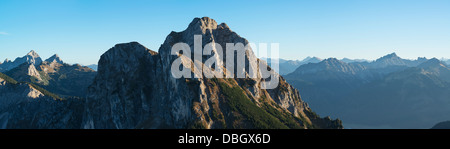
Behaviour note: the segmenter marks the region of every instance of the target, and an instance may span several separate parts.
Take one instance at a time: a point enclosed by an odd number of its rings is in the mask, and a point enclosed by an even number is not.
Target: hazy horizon
[[[44,60],[56,53],[66,62],[71,64],[78,63],[83,65],[96,64],[101,55],[116,44],[136,41],[154,51],[158,51],[159,47],[171,31],[183,31],[195,17],[208,16],[220,23],[224,22],[234,31],[251,42],[256,43],[280,43],[280,58],[292,60],[301,60],[309,56],[324,58],[334,57],[340,59],[345,58],[374,60],[385,55],[395,52],[404,59],[417,59],[417,57],[438,58],[450,58],[450,18],[450,1],[440,0],[430,1],[408,0],[375,0],[361,1],[355,0],[325,1],[230,1],[228,6],[219,1],[201,1],[189,2],[173,0],[165,1],[146,1],[100,0],[96,1],[74,0],[60,1],[54,0],[32,1],[21,1],[5,0],[0,2],[0,62],[7,58],[13,60],[34,49]]]
[[[344,59],[345,58],[352,60],[366,60],[370,62],[375,60],[392,53],[388,53],[388,54],[383,55],[375,59],[371,59],[353,58],[344,57],[342,58],[332,57],[328,57],[324,58],[324,57],[311,56],[307,56],[303,58],[295,59],[288,59],[280,57],[280,59],[287,60],[300,61],[304,60],[309,57],[311,58],[316,57],[322,59],[322,60],[330,58],[336,58],[340,60]],[[32,51],[35,51],[40,56],[43,61],[49,58],[55,54],[51,54],[50,56],[41,56],[38,51],[34,50],[31,50],[26,53],[20,56],[18,56],[14,58],[5,58],[5,60],[7,59],[11,61],[13,61],[17,58],[23,57],[24,56],[28,53]],[[64,61],[64,59],[62,59],[65,63],[72,64],[79,64],[84,66],[95,65],[93,64],[97,65],[97,63],[88,64],[78,63],[79,62],[72,63]],[[445,57],[440,58],[434,57],[424,57],[428,59],[436,58],[440,60],[450,60],[449,58],[443,58]],[[421,58],[423,57],[412,58],[412,59],[401,57],[403,56],[396,54],[401,58],[411,60],[418,60],[416,59]],[[264,59],[268,57],[257,57]],[[58,53],[54,53],[58,55],[58,57],[61,57]],[[4,60],[3,59],[0,63],[3,63]]]

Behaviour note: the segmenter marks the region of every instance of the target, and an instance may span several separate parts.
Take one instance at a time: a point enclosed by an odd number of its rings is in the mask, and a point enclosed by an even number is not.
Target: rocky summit
[[[64,63],[60,57],[56,54],[55,54],[49,58],[44,61],[47,62],[51,64],[51,63],[55,63],[64,64]]]
[[[12,69],[17,67],[25,63],[33,64],[34,65],[38,65],[42,63],[42,60],[38,54],[33,50],[32,50],[24,56],[23,57],[17,58],[13,61],[11,61],[7,59],[1,64],[0,65],[0,72],[5,72]]]
[[[342,128],[340,120],[332,120],[328,118],[321,118],[313,112],[301,98],[297,90],[290,85],[280,76],[272,71],[279,80],[278,88],[265,90],[260,87],[262,77],[249,78],[247,73],[245,78],[217,78],[209,79],[204,77],[198,78],[185,78],[175,79],[171,73],[171,64],[182,55],[171,55],[171,47],[177,43],[186,43],[194,50],[194,35],[201,35],[202,47],[208,43],[213,42],[223,45],[227,43],[239,43],[248,44],[247,40],[231,30],[225,23],[219,24],[211,18],[205,17],[203,18],[195,18],[183,32],[171,32],[157,52],[151,50],[136,42],[117,44],[101,56],[98,65],[98,73],[88,91],[85,114],[82,123],[82,128],[118,129],[141,128],[205,128],[209,129],[220,128],[264,128],[268,129],[289,128]],[[245,54],[246,63],[252,59],[257,59],[251,49],[246,49]],[[210,54],[200,62],[191,62],[198,66],[205,66],[205,60],[215,56]],[[197,75],[201,73],[183,65],[184,69],[190,69],[192,74]],[[248,70],[250,66],[258,69],[257,65],[252,65],[247,63],[245,69]],[[215,48],[212,53],[217,53]],[[221,59],[215,59],[220,63]],[[224,59],[227,54],[223,54]]]

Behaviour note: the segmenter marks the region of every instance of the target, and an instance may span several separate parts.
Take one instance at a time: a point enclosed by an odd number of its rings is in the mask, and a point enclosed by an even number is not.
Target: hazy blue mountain
[[[318,63],[311,63],[307,65],[303,65],[296,69],[293,73],[294,74],[304,74],[317,72],[322,71],[330,71],[343,73],[350,74],[355,74],[366,69],[366,67],[362,65],[358,64],[352,64],[346,63],[335,58],[330,58]]]
[[[387,55],[376,60],[377,61],[372,62],[370,66],[373,67],[380,68],[390,66],[407,66],[408,64],[407,60],[400,58],[396,53],[392,53],[392,54]]]
[[[450,100],[447,99],[450,97],[450,82],[449,84],[450,71],[447,67],[442,65],[433,60],[431,60],[418,67],[412,67],[402,71],[391,73],[384,78],[364,85],[342,99],[343,101],[342,111],[343,119],[347,120],[350,125],[351,123],[368,127],[373,126],[388,126],[394,128],[429,128],[437,121],[448,119],[446,113],[450,112]],[[349,108],[353,110],[344,110]]]
[[[334,58],[330,58],[318,63],[313,63],[302,65],[293,72],[284,76],[287,81],[300,91],[304,99],[308,102],[310,106],[316,108],[319,114],[327,113],[332,116],[336,116],[334,107],[335,101],[339,101],[338,98],[348,94],[365,83],[367,80],[375,76],[369,76],[366,72],[367,68],[361,64],[347,63],[341,61]]]
[[[399,66],[414,67],[428,60],[429,59],[419,57],[417,60],[413,60],[403,59],[399,57],[396,53],[391,53],[376,60],[372,62],[358,62],[370,68],[383,68],[393,66]]]
[[[322,59],[317,57],[308,57],[303,60],[301,62],[302,66],[304,64],[313,63],[317,63],[321,61],[322,61]]]
[[[88,67],[96,71],[98,71],[98,65],[96,64],[93,64],[85,66]]]
[[[340,60],[346,63],[354,63],[358,62],[361,63],[365,62],[369,62],[369,60],[361,59],[354,59],[344,58]]]
[[[443,61],[446,65],[450,65],[450,59],[445,60]]]
[[[343,119],[344,125],[348,128],[429,128],[438,121],[446,120],[446,114],[441,114],[450,112],[450,82],[450,72],[448,67],[442,62],[436,59],[432,59],[420,58],[416,60],[406,60],[399,57],[394,53],[383,57],[373,62],[353,63],[347,63],[334,59],[329,59],[317,64],[309,64],[301,66],[292,73],[285,76],[286,80],[300,91],[304,100],[320,114],[332,115]]]
[[[292,60],[278,59],[279,69],[279,74],[284,75],[288,74],[292,72],[300,66],[305,64],[312,63],[317,63],[323,60],[317,57],[308,57],[302,60]],[[267,61],[269,65],[274,65],[271,63],[273,63],[272,59],[262,58],[262,59]]]

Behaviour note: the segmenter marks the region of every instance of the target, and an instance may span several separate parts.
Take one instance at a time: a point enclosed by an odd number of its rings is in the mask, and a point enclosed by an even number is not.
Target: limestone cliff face
[[[39,98],[43,96],[43,94],[34,88],[27,84],[12,84],[7,82],[2,78],[0,78],[0,99],[9,99],[13,100],[26,99],[34,99]],[[5,106],[8,104],[3,104],[0,106]]]
[[[29,63],[24,63],[11,70],[4,73],[10,76],[13,76],[15,80],[22,82],[30,82],[32,81],[37,82],[41,82],[43,81],[39,72],[33,64]]]
[[[241,43],[245,45],[249,42],[234,32],[224,23],[218,25],[213,19],[205,18],[195,18],[185,31],[170,33],[160,48],[158,53],[150,50],[136,42],[121,44],[116,45],[101,56],[98,68],[98,73],[93,83],[89,88],[86,103],[86,111],[83,117],[82,128],[215,128],[343,128],[339,120],[322,119],[315,114],[301,98],[297,90],[290,85],[280,76],[272,70],[271,74],[280,80],[277,88],[268,90],[260,88],[262,79],[259,73],[256,78],[250,78],[249,74],[245,73],[246,78],[186,78],[177,79],[172,76],[171,65],[179,57],[184,61],[189,61],[180,54],[176,55],[171,55],[171,49],[174,44],[182,42],[188,44],[192,50],[191,55],[196,55],[194,48],[194,35],[201,35],[201,43],[202,47],[211,42],[217,43],[224,47],[227,43]],[[210,58],[216,58],[217,64],[226,64],[226,53],[222,53],[223,60],[218,59],[220,52],[213,48],[212,55],[204,56],[202,60],[191,62],[197,67],[205,66],[205,61]],[[254,64],[248,62],[252,60],[258,60],[248,47],[245,51],[245,68],[246,72],[251,68],[258,69],[258,63]],[[187,69],[191,69],[191,74],[201,76],[202,72],[191,68],[187,65],[181,65]],[[225,67],[221,66],[224,72],[228,72]],[[212,73],[211,69],[202,73]],[[238,57],[237,52],[233,56]]]

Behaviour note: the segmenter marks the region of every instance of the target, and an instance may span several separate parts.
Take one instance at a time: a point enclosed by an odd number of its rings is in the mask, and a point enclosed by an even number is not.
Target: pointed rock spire
[[[36,58],[41,57],[33,50],[31,50],[28,54],[27,52],[27,56],[32,56],[30,57]]]
[[[11,62],[8,58],[6,58],[3,63],[6,63]]]
[[[64,63],[61,59],[57,54],[54,54],[54,55],[44,61],[51,63],[55,62],[60,64],[64,64]]]

